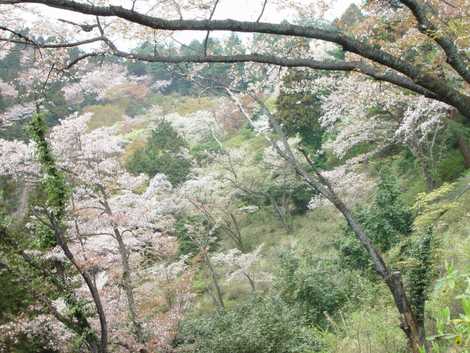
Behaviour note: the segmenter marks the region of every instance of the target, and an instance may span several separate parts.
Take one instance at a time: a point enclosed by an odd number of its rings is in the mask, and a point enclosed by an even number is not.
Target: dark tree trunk
[[[470,147],[467,142],[464,136],[463,135],[459,135],[458,138],[458,145],[459,149],[463,156],[464,160],[464,165],[466,169],[470,168]]]
[[[122,271],[122,283],[126,296],[129,319],[130,319],[135,336],[140,343],[145,343],[142,326],[138,319],[134,296],[133,286],[131,278],[131,270],[129,262],[129,252],[124,242],[121,232],[117,226],[112,226],[113,230],[114,236],[117,241],[121,261]],[[110,216],[114,215],[109,205],[106,194],[103,188],[100,187],[103,198],[102,203],[105,209],[105,212]]]
[[[392,273],[385,263],[380,253],[375,248],[370,241],[362,227],[355,219],[350,211],[340,199],[334,195],[329,199],[334,205],[343,215],[351,228],[362,245],[367,251],[373,264],[375,270],[387,285],[393,296],[395,305],[400,314],[401,328],[407,336],[410,348],[413,353],[420,353],[420,348],[424,346],[425,341],[425,337],[423,336],[424,330],[417,322],[416,317],[410,304],[402,281],[400,271],[394,271]]]

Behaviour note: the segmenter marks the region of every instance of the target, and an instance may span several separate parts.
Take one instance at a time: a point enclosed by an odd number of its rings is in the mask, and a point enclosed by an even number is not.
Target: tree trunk
[[[269,196],[272,206],[276,214],[284,229],[285,229],[287,233],[291,233],[292,231],[292,227],[291,227],[287,218],[286,212],[282,210],[282,209],[278,204],[274,197]]]
[[[225,310],[225,305],[223,299],[222,291],[220,286],[218,282],[217,276],[211,262],[206,249],[202,249],[204,259],[208,267],[213,283],[213,287],[214,285],[217,300],[219,305],[222,310]]]
[[[244,272],[245,273],[243,273],[245,277],[246,277],[249,282],[250,286],[252,290],[253,294],[256,294],[256,288],[255,283],[249,274],[248,274]]]
[[[63,231],[59,226],[54,229],[57,243],[62,249],[64,253],[69,260],[80,274],[84,280],[90,292],[97,311],[100,323],[101,332],[100,343],[98,353],[107,353],[108,351],[107,347],[108,341],[107,322],[105,313],[102,305],[100,296],[97,288],[92,278],[88,272],[83,270],[76,261],[74,256],[67,244],[67,243],[63,236]],[[91,348],[97,346],[93,341],[89,342]]]
[[[26,215],[28,211],[28,207],[29,195],[31,192],[31,185],[28,184],[24,179],[25,178],[22,178],[18,180],[18,188],[22,189],[21,190],[21,193],[19,199],[17,208],[13,216],[13,219],[18,223],[22,222]]]
[[[464,160],[464,165],[466,169],[470,168],[470,146],[468,145],[466,140],[464,136],[463,135],[459,135],[458,138],[458,143],[459,149],[463,156]]]
[[[375,270],[384,280],[393,296],[395,305],[400,314],[401,328],[407,336],[410,348],[413,353],[419,353],[421,347],[423,347],[425,341],[422,335],[423,330],[419,327],[414,313],[411,307],[402,283],[400,271],[390,272],[382,257],[372,244],[366,234],[362,227],[354,218],[351,212],[341,200],[334,195],[330,200],[334,205],[343,215],[359,241],[368,252],[373,264]]]
[[[138,319],[135,302],[131,277],[131,271],[129,261],[129,253],[122,237],[122,235],[118,227],[113,225],[113,232],[118,245],[122,268],[122,283],[126,296],[129,318],[131,322],[135,336],[140,343],[145,343],[142,326]],[[102,203],[105,209],[105,212],[110,216],[114,215],[108,203],[106,194],[102,188],[101,191],[103,198]]]
[[[129,318],[131,322],[133,327],[134,333],[140,343],[144,343],[144,339],[142,327],[137,317],[136,308],[131,277],[131,271],[129,263],[129,253],[118,228],[114,227],[113,226],[113,230],[118,243],[120,256],[121,258],[121,263],[123,271],[122,276],[122,284],[124,288],[126,295],[128,310]]]
[[[437,187],[437,182],[434,177],[433,173],[432,162],[432,155],[429,159],[423,151],[416,145],[408,144],[409,149],[418,162],[421,168],[425,181],[426,191],[429,192],[433,191]]]
[[[230,212],[229,216],[234,228],[233,235],[234,240],[238,248],[241,252],[245,252],[245,248],[242,235],[241,232],[240,226],[234,214]]]
[[[435,180],[428,162],[423,159],[422,158],[419,162],[420,165],[422,170],[425,181],[426,187],[426,191],[429,192],[433,191],[436,188],[437,184],[436,180]]]

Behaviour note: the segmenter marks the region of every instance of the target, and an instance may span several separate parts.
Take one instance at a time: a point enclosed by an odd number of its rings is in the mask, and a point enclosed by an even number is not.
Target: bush
[[[290,251],[281,254],[281,263],[279,271],[275,279],[275,286],[283,300],[304,315],[307,322],[314,325],[326,326],[327,320],[325,313],[332,316],[347,303],[348,299],[354,294],[354,279],[350,273],[343,272],[335,263],[321,259],[316,259],[311,256],[300,256]]]
[[[411,233],[413,218],[411,211],[400,198],[400,191],[398,181],[388,170],[381,173],[381,179],[378,186],[374,203],[371,207],[360,209],[356,212],[356,216],[364,228],[368,236],[376,247],[382,251],[387,251],[400,242],[403,236]],[[346,267],[364,270],[370,267],[370,262],[368,254],[356,238],[352,230],[346,228],[344,232],[344,238],[336,242],[336,246],[341,253],[340,260],[340,264]]]
[[[188,351],[197,353],[304,353],[318,351],[319,345],[312,333],[306,326],[302,318],[279,298],[257,298],[224,312],[217,312],[188,321],[183,326],[181,333],[183,344],[191,347]]]
[[[160,120],[144,147],[135,151],[127,160],[127,169],[135,174],[144,173],[152,177],[159,173],[165,174],[173,185],[177,185],[187,180],[187,178],[191,170],[191,161],[181,155],[186,147],[187,149],[187,143],[182,136],[180,136],[167,120]]]

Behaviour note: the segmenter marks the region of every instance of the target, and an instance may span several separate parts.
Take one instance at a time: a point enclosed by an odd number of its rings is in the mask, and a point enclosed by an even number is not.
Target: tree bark
[[[218,304],[222,310],[225,310],[225,305],[224,303],[222,291],[218,281],[217,275],[214,268],[213,267],[206,249],[202,249],[204,260],[206,263],[212,278],[214,288],[215,288],[216,297],[218,302]]]
[[[233,225],[234,230],[231,232],[234,240],[238,248],[242,253],[246,250],[245,247],[239,223],[235,216],[231,211],[229,215],[231,222]]]
[[[467,142],[464,136],[463,135],[459,135],[458,138],[458,143],[459,149],[463,156],[464,160],[464,165],[466,169],[470,168],[470,147]]]
[[[61,247],[64,252],[66,256],[76,269],[84,280],[90,292],[92,297],[98,314],[100,325],[101,330],[100,335],[100,340],[99,353],[108,353],[108,341],[107,322],[105,313],[102,305],[100,296],[97,288],[93,279],[89,273],[81,268],[77,262],[72,252],[71,252],[63,235],[63,230],[59,226],[55,225],[54,231],[57,243]],[[91,345],[94,346],[93,342]]]
[[[122,271],[122,283],[126,296],[129,318],[131,322],[135,336],[140,343],[145,343],[142,326],[138,319],[133,290],[133,286],[131,276],[131,270],[129,262],[129,252],[125,244],[118,226],[112,225],[114,235],[117,242],[121,261]],[[112,211],[107,200],[107,196],[103,190],[101,190],[103,197],[103,204],[105,211],[109,216],[113,215]]]

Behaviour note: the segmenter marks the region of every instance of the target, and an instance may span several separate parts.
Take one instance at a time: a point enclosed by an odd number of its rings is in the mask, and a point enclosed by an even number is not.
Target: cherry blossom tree
[[[191,276],[185,276],[181,283],[181,296],[166,317],[143,321],[139,314],[136,296],[136,269],[140,268],[144,253],[152,253],[165,257],[174,255],[165,249],[172,240],[161,234],[171,230],[178,207],[171,197],[172,186],[161,173],[150,180],[142,175],[134,176],[126,172],[120,161],[125,141],[117,135],[116,128],[102,128],[89,131],[87,124],[92,114],[80,115],[76,114],[63,120],[53,128],[47,142],[51,147],[49,154],[55,153],[56,172],[65,176],[71,188],[70,196],[62,195],[60,216],[65,224],[59,227],[57,216],[47,207],[35,208],[31,231],[38,233],[42,220],[55,232],[59,245],[51,250],[60,261],[71,261],[85,283],[76,294],[85,298],[92,294],[99,314],[101,329],[101,345],[94,347],[92,335],[88,339],[93,351],[105,352],[108,348],[108,332],[110,344],[133,349],[149,349],[156,344],[161,346],[169,343],[164,335],[157,337],[167,329],[172,331],[167,338],[175,335],[174,330],[188,306]],[[1,170],[3,175],[25,175],[38,184],[42,173],[37,162],[38,142],[29,146],[23,142],[2,140],[1,144],[3,156]],[[124,289],[124,308],[121,299],[120,288]],[[126,326],[124,322],[129,322],[133,328],[130,332]],[[160,319],[167,323],[159,327]],[[49,310],[56,310],[52,304]],[[46,140],[37,140],[44,144]]]
[[[115,128],[99,128],[87,133],[87,123],[91,117],[90,113],[85,115],[66,119],[51,131],[52,146],[61,157],[58,162],[70,177],[75,188],[72,197],[72,211],[71,225],[72,235],[85,243],[87,238],[98,236],[113,239],[117,242],[122,271],[122,285],[125,291],[128,315],[138,342],[144,344],[145,338],[141,322],[137,312],[130,256],[132,248],[136,246],[133,242],[153,243],[159,234],[156,230],[169,227],[165,222],[171,222],[171,216],[159,218],[157,201],[151,191],[144,193],[144,197],[135,192],[140,187],[145,186],[147,179],[144,175],[134,176],[126,172],[119,160],[124,142],[116,133]],[[155,181],[150,186],[155,189]],[[87,256],[86,251],[83,256]]]

